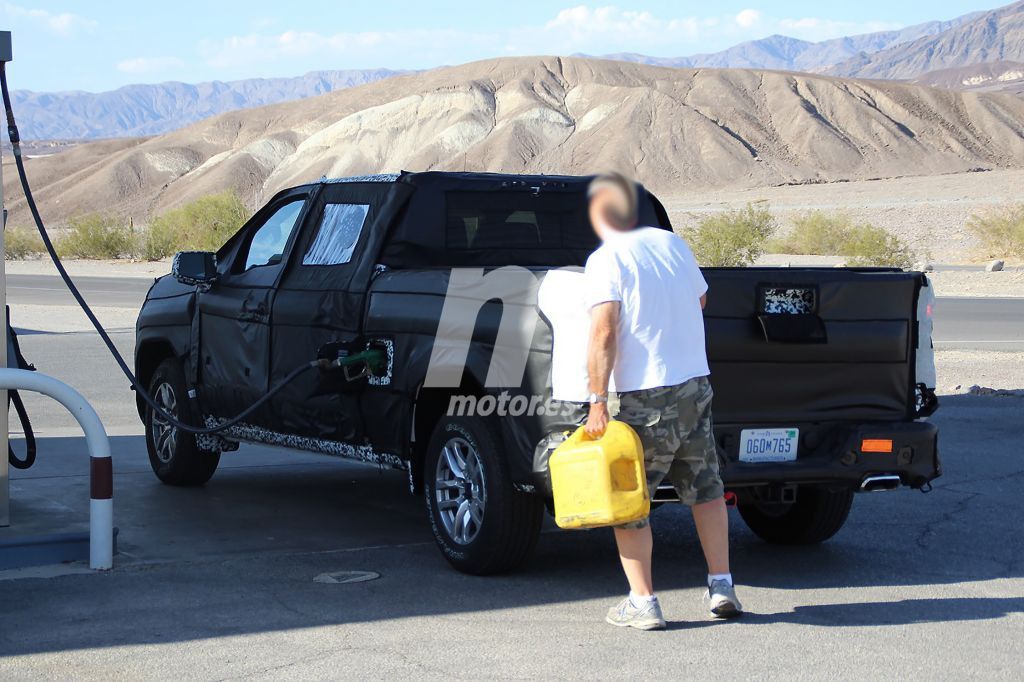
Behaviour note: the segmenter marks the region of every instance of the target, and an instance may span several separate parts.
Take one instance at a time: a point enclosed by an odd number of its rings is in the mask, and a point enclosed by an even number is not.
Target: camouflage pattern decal
[[[644,447],[648,489],[654,491],[666,479],[673,485],[681,502],[690,506],[710,502],[722,497],[724,489],[719,473],[718,455],[713,436],[711,410],[713,393],[708,377],[699,377],[674,386],[619,393],[620,409],[616,418],[632,426],[639,436]],[[644,528],[649,522],[647,518],[621,526],[625,528]]]
[[[767,287],[763,289],[763,313],[770,314],[809,314],[814,312],[816,305],[815,292],[812,288],[804,287],[791,288]]]

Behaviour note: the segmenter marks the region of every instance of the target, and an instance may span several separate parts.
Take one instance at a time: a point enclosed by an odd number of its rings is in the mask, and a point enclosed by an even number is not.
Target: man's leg
[[[682,438],[682,444],[669,475],[679,493],[680,499],[691,507],[708,568],[708,597],[711,612],[717,617],[734,617],[742,613],[742,606],[736,597],[729,568],[728,515],[724,498],[724,490],[720,475],[717,450],[714,440],[711,414],[712,390],[706,377],[684,383],[680,396],[679,414],[690,429]]]
[[[729,562],[729,543],[728,539],[729,525],[727,508],[723,496],[715,500],[701,504],[697,504],[692,507],[693,516],[708,568],[708,573],[712,575],[730,573]]]
[[[607,621],[618,626],[628,626],[643,629],[660,629],[666,627],[660,606],[654,594],[652,575],[652,557],[653,541],[649,521],[644,519],[613,529],[623,569],[630,587],[630,595],[608,612]],[[666,429],[662,421],[666,414],[672,414],[674,410],[670,389],[654,389],[620,394],[620,408],[617,418],[635,428],[644,448],[644,461],[648,488],[653,492],[671,467],[678,441],[672,442],[673,432]]]
[[[622,566],[627,578],[632,594],[647,597],[653,595],[652,564],[652,558],[653,540],[650,525],[639,528],[615,528],[614,532]]]

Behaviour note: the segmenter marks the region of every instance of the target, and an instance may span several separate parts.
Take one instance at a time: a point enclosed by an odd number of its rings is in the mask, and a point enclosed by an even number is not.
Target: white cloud
[[[230,37],[217,41],[203,41],[200,45],[200,52],[209,64],[215,67],[228,69],[251,64],[312,57],[324,59],[337,58],[378,63],[391,62],[396,52],[420,56],[426,64],[431,57],[443,63],[449,46],[456,44],[461,47],[494,48],[496,37],[478,33],[464,34],[454,30],[415,30],[348,32],[332,34],[292,30],[270,35],[257,33]]]
[[[761,19],[761,14],[758,10],[748,8],[741,11],[735,16],[735,23],[742,28],[750,28],[758,24]]]
[[[116,65],[117,70],[124,73],[135,74],[146,74],[163,71],[184,66],[184,61],[179,58],[171,56],[164,56],[162,57],[140,57],[123,60]]]
[[[897,23],[881,21],[853,22],[832,20],[813,17],[783,18],[777,21],[779,31],[789,36],[814,41],[820,41],[845,36],[898,29],[903,25]]]
[[[39,9],[32,9],[9,3],[4,3],[2,7],[5,14],[12,19],[25,19],[42,26],[50,32],[63,37],[68,37],[79,31],[90,31],[96,27],[97,22],[72,13],[53,13]]]
[[[724,49],[740,41],[759,38],[777,32],[808,40],[821,40],[838,36],[894,28],[891,24],[879,22],[853,23],[814,18],[777,18],[749,8],[738,13],[701,16],[659,16],[649,11],[623,8],[614,5],[598,6],[581,4],[558,11],[546,21],[484,30],[438,29],[404,29],[331,33],[294,30],[271,32],[266,25],[251,24],[251,33],[200,42],[199,52],[209,66],[242,76],[257,64],[295,63],[294,68],[328,68],[339,63],[351,67],[388,66],[427,67],[506,55],[638,52],[655,56],[683,56],[700,51],[710,52]]]
[[[665,42],[676,40],[691,40],[697,36],[701,21],[694,17],[684,17],[672,19],[663,19],[645,11],[626,10],[613,6],[593,8],[583,5],[562,10],[543,27],[548,37],[558,36],[581,48],[602,40],[629,41],[639,44],[652,39]]]

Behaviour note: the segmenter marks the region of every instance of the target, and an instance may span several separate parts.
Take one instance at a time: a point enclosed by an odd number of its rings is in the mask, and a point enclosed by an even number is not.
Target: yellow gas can
[[[552,452],[549,463],[553,492],[556,522],[561,528],[576,529],[618,525],[646,517],[650,510],[650,500],[647,488],[642,444],[634,430],[624,422],[610,421],[604,434],[598,439],[589,438],[582,426]]]

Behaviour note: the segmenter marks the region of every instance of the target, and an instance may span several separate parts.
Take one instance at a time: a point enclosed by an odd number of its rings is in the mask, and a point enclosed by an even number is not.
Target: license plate
[[[797,457],[799,434],[799,428],[782,428],[780,429],[745,429],[741,431],[739,450],[739,461],[757,463],[794,461]]]

